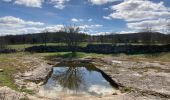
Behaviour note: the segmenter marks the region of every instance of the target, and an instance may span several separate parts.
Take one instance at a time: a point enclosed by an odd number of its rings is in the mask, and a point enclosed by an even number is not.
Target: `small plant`
[[[32,95],[33,93],[34,95],[34,91],[30,89],[24,88],[19,91],[24,92]]]
[[[130,87],[125,87],[121,89],[122,94],[123,93],[127,92],[131,92],[132,90],[132,88]]]
[[[23,98],[19,99],[21,100],[29,100],[29,98],[25,97]]]

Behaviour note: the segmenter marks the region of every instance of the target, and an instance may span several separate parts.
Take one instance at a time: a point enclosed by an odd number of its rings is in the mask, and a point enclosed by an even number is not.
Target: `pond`
[[[97,96],[112,95],[115,89],[114,88],[111,84],[111,83],[106,80],[103,75],[96,67],[91,64],[87,63],[72,62],[68,62],[66,63],[61,63],[53,67],[53,71],[51,75],[47,81],[41,88],[39,92],[42,95],[47,95],[47,94],[51,96],[63,96],[67,95],[82,96],[82,95],[89,96]]]

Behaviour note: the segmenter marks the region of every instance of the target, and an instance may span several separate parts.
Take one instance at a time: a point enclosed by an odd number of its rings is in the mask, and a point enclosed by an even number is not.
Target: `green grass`
[[[0,69],[3,69],[3,72],[0,72],[0,86],[6,86],[12,89],[17,90],[19,89],[17,87],[14,83],[14,74],[18,72],[23,72],[28,69],[25,65],[24,67],[24,63],[19,62],[19,58],[19,57],[26,56],[28,55],[26,54],[23,55],[22,53],[13,53],[11,54],[0,54]],[[18,59],[16,59],[17,57]]]
[[[127,92],[131,92],[132,90],[132,88],[130,87],[125,87],[121,89],[122,94],[123,93]]]
[[[14,83],[13,79],[11,75],[11,73],[1,72],[0,73],[0,86],[6,86],[11,88],[15,90],[17,90],[17,86],[14,84],[12,83]]]
[[[29,89],[24,88],[20,90],[20,92],[24,92],[32,95],[33,94],[36,92],[30,89]]]
[[[43,43],[38,43],[36,44],[22,44],[8,45],[8,48],[20,50],[24,50],[23,49],[28,47],[35,46],[46,45]],[[64,46],[67,44],[63,43],[47,43],[47,46]],[[88,44],[87,42],[83,42],[79,44],[79,46],[84,47],[86,47]],[[89,44],[112,44],[113,43],[107,43],[94,42],[92,43]],[[145,44],[134,43],[130,43],[130,45],[143,45]],[[116,44],[117,46],[121,45],[125,45],[125,43],[118,43]],[[158,45],[164,45],[162,44],[155,44]]]
[[[24,50],[24,48],[32,47],[33,46],[37,46],[44,45],[46,44],[41,43],[39,44],[20,44],[12,45],[8,45],[7,48],[19,50],[18,51]],[[66,46],[66,44],[64,43],[47,43],[46,45],[49,46]],[[83,47],[87,46],[88,43],[82,42],[84,43],[79,44],[79,46]]]
[[[67,52],[56,52],[54,53],[36,53],[35,55],[41,56],[46,58],[47,60],[51,60],[55,58],[83,58],[87,57],[92,58],[98,58],[109,57],[110,56],[111,58],[112,55],[101,54],[91,53],[75,52],[77,53]]]
[[[45,45],[42,43],[40,44],[20,44],[12,45],[8,45],[8,48],[13,49],[19,50],[20,51],[25,49],[23,48],[33,47],[31,46],[36,46]],[[58,46],[58,45],[62,46],[66,45],[63,43],[47,43],[47,46]]]

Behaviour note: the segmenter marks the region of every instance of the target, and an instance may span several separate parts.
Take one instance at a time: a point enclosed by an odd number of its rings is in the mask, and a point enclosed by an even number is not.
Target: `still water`
[[[53,72],[44,86],[41,87],[41,94],[46,95],[46,94],[57,95],[55,96],[62,95],[75,95],[73,96],[83,95],[102,96],[106,95],[111,94],[113,93],[114,89],[110,84],[95,67],[91,64],[86,64],[75,62],[70,62],[68,63],[61,63],[53,67]]]

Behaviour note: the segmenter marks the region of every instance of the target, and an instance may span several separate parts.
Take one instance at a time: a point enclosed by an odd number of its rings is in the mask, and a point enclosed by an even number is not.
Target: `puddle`
[[[111,95],[113,94],[115,90],[111,83],[109,82],[104,78],[107,78],[91,64],[86,64],[75,62],[70,62],[68,63],[61,63],[53,67],[53,71],[47,82],[40,88],[39,94],[42,96],[47,96],[47,93],[49,97],[55,96],[64,96],[68,95],[73,96],[83,96],[81,95],[88,96],[102,96]]]

